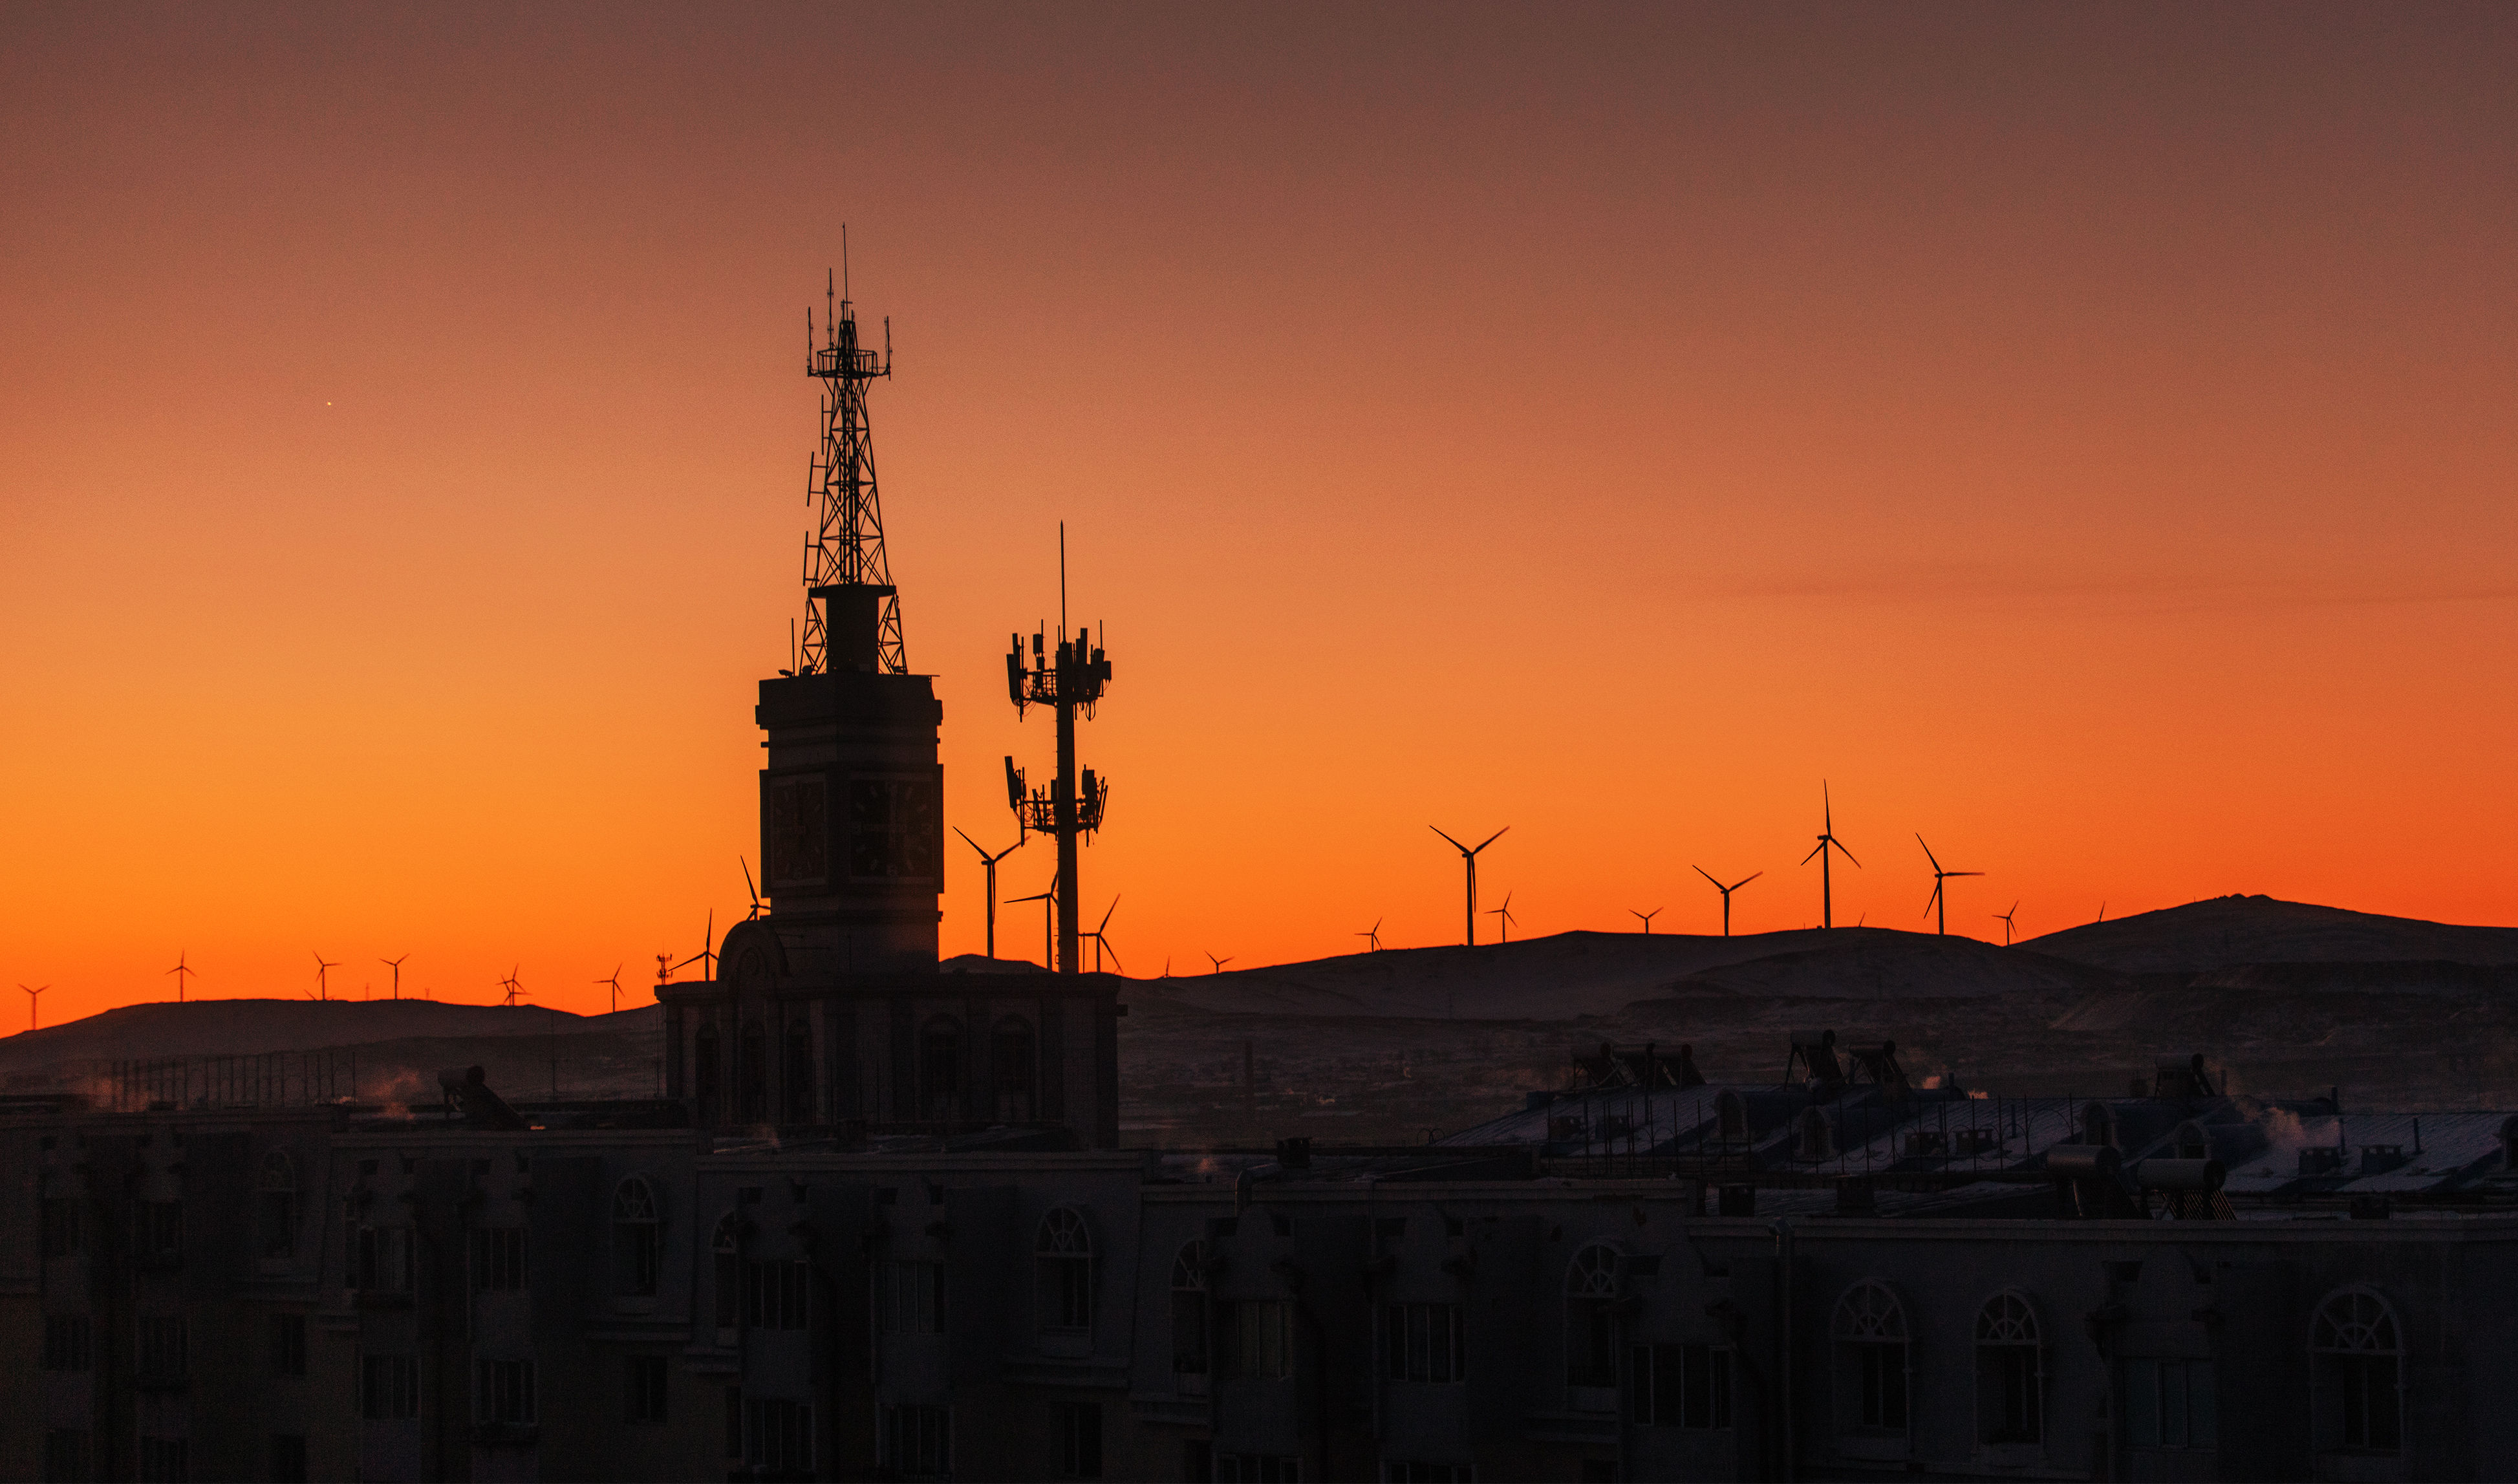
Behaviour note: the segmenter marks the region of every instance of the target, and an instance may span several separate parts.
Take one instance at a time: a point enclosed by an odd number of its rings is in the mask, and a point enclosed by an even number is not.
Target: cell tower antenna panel
[[[803,583],[808,597],[796,663],[798,675],[823,674],[835,670],[871,670],[886,674],[907,674],[897,593],[889,575],[866,393],[870,382],[892,374],[888,322],[882,353],[861,345],[852,304],[836,284],[819,344],[811,341],[809,310],[807,374],[821,383],[822,445],[808,472],[807,503],[817,511],[816,528],[804,539]]]

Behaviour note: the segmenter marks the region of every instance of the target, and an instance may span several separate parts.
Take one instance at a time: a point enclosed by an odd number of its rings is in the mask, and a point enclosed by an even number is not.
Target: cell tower
[[[819,342],[807,306],[808,374],[822,382],[822,440],[809,470],[806,503],[818,510],[818,529],[806,536],[802,574],[808,596],[795,674],[809,675],[847,670],[907,674],[898,600],[888,570],[866,396],[868,382],[891,375],[889,320],[882,356],[860,346],[853,307],[836,281],[827,288],[828,308]],[[841,628],[836,652],[830,628]]]
[[[1103,647],[1086,632],[1069,636],[1065,624],[1064,536],[1063,522],[1060,531],[1061,622],[1054,653],[1050,650],[1045,625],[1031,636],[1027,663],[1023,636],[1015,633],[1007,660],[1010,695],[1020,718],[1030,704],[1054,708],[1057,720],[1057,779],[1049,789],[1026,789],[1024,773],[1009,755],[1005,761],[1009,800],[1020,829],[1056,837],[1059,849],[1058,884],[1055,900],[1059,924],[1056,971],[1070,974],[1080,973],[1080,890],[1078,884],[1078,841],[1102,827],[1107,799],[1107,787],[1089,766],[1081,770],[1080,787],[1075,758],[1075,720],[1078,710],[1089,720],[1112,674]]]

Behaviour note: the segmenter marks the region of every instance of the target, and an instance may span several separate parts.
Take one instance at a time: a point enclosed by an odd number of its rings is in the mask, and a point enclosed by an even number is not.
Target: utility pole
[[[1111,677],[1111,665],[1089,632],[1067,634],[1064,524],[1060,528],[1061,623],[1055,652],[1049,649],[1045,626],[1031,637],[1027,663],[1022,636],[1015,634],[1007,661],[1010,696],[1020,718],[1029,704],[1052,707],[1056,717],[1057,774],[1050,789],[1026,789],[1024,773],[1009,755],[1005,761],[1009,800],[1020,829],[1056,837],[1059,851],[1056,904],[1058,922],[1057,972],[1079,974],[1081,890],[1078,881],[1078,841],[1102,826],[1108,789],[1089,766],[1078,771],[1075,757],[1075,721],[1079,710],[1088,720]]]

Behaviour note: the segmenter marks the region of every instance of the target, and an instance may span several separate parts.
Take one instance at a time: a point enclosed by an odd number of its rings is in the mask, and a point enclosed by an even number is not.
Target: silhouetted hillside
[[[2231,895],[2069,929],[2027,940],[2020,945],[2050,956],[2125,973],[2197,973],[2238,964],[2443,961],[2476,964],[2518,964],[2518,929],[2450,925],[2280,900],[2261,895]]]
[[[0,1038],[0,1076],[49,1065],[138,1059],[225,1056],[311,1050],[411,1040],[449,1042],[653,1029],[661,1023],[661,1010],[652,1005],[612,1015],[586,1017],[537,1006],[506,1007],[448,1004],[421,1000],[319,1001],[264,999],[223,999],[128,1005],[81,1020]]]

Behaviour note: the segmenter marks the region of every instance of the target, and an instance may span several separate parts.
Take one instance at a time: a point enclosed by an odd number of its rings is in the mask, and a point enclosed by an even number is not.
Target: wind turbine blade
[[[1489,837],[1476,848],[1476,851],[1481,851],[1509,830],[1510,826],[1506,826]]]
[[[1742,882],[1735,884],[1731,890],[1737,890],[1763,875],[1761,870],[1748,878],[1744,878]]]
[[[955,826],[953,831],[967,842],[977,851],[984,858],[988,855],[982,847],[959,827]]]
[[[1440,829],[1429,825],[1429,828],[1465,854],[1469,853],[1468,849]]]
[[[1806,864],[1809,859],[1815,858],[1828,848],[1829,843],[1828,838],[1823,836],[1813,851],[1803,857],[1802,864]]]
[[[1936,874],[1940,873],[1937,859],[1930,850],[1929,846],[1918,831],[1916,835],[1919,844],[1924,850]]]
[[[1699,874],[1713,884],[1716,886],[1717,890],[1724,890],[1718,880],[1699,866],[1690,867],[1698,870]]]
[[[1979,871],[1952,871],[1943,874],[1950,877],[1977,877],[1986,874]]]
[[[1838,851],[1844,854],[1859,868],[1861,864],[1851,851],[1830,837],[1830,843]]]
[[[1103,930],[1107,929],[1107,925],[1114,911],[1120,897],[1114,895],[1113,901],[1097,927],[1095,936],[1099,938]]]

